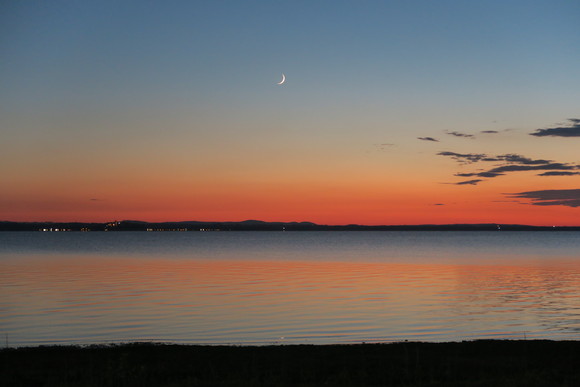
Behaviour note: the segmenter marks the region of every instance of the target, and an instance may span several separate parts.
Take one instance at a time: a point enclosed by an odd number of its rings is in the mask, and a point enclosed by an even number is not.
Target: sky
[[[126,219],[150,221],[239,221],[250,219],[269,221],[310,221],[323,224],[423,224],[482,223],[580,226],[580,2],[575,0],[405,1],[53,1],[2,2],[0,11],[0,221],[105,221]]]

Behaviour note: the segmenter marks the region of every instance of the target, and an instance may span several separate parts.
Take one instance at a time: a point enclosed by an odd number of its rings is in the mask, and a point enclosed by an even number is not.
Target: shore
[[[319,345],[257,346],[209,346],[139,343],[92,346],[51,346],[8,348],[0,350],[0,385],[11,386],[322,386],[580,386],[580,341],[510,340],[481,340],[477,341],[442,343],[426,343],[406,342],[386,344]]]

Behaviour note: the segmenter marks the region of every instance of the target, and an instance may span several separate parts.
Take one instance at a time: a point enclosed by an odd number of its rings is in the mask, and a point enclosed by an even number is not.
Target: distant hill
[[[343,225],[321,225],[310,222],[268,222],[257,220],[248,220],[236,222],[189,221],[167,222],[148,222],[133,220],[125,220],[103,223],[61,222],[22,222],[0,221],[0,231],[113,231],[497,231],[580,231],[580,226],[564,227],[517,225],[477,224],[418,225],[359,225],[355,224]]]

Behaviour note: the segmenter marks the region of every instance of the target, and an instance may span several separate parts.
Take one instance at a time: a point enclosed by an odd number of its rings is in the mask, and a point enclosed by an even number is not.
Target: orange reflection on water
[[[566,337],[580,331],[580,265],[574,262],[552,262],[540,265],[483,265],[307,261],[195,260],[183,258],[114,258],[93,257],[2,261],[1,266],[2,294],[6,294],[1,307],[7,311],[4,327],[25,342],[39,335],[45,339],[66,340],[67,335],[81,341],[154,339],[170,341],[264,343],[277,341],[302,342],[386,341],[408,339],[435,340],[456,340],[477,337],[520,337],[525,331],[529,337]]]

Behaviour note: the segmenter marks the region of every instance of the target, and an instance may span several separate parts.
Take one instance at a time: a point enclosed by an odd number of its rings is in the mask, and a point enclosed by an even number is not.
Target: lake
[[[580,339],[580,232],[356,232],[0,232],[0,346],[22,346],[48,344],[77,344],[144,341],[208,344],[315,344],[408,341],[455,341],[484,338],[513,338]]]

